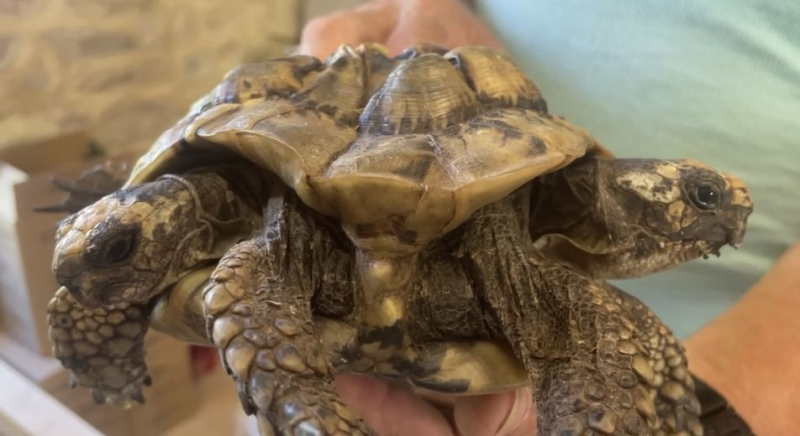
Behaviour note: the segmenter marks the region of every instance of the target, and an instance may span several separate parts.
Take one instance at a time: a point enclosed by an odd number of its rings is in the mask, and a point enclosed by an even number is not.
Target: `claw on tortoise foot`
[[[244,412],[248,415],[252,415],[257,412],[257,408],[253,405],[248,396],[248,393],[246,385],[244,381],[235,380],[236,388],[239,400]]]
[[[142,392],[139,388],[130,395],[132,399],[140,404],[144,404],[147,402],[146,401]]]
[[[229,367],[230,373],[237,381],[242,381],[247,380],[253,362],[255,358],[255,349],[246,345],[246,340],[242,337],[237,337],[229,348],[225,352],[224,364]]]
[[[92,392],[92,397],[94,401],[97,405],[101,405],[105,404],[106,400],[106,396],[101,391],[97,389],[93,389],[91,392]]]

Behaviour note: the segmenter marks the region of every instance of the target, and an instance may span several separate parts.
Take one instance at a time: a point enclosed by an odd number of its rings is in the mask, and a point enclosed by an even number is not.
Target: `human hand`
[[[462,0],[373,0],[357,8],[338,12],[312,20],[304,27],[299,48],[299,53],[311,55],[324,59],[333,52],[342,44],[357,45],[370,42],[384,44],[394,56],[417,42],[425,42],[449,48],[467,45],[480,45],[500,49],[504,49],[499,40]]]
[[[780,436],[797,435],[797,421],[793,417],[800,406],[800,342],[800,319],[797,315],[800,311],[800,240],[779,259],[771,270],[754,285],[736,305],[684,342],[690,370],[723,395],[757,434]]]
[[[496,394],[473,396],[446,396],[436,397],[447,405],[438,407],[403,386],[384,380],[354,375],[341,375],[336,378],[337,390],[349,406],[361,415],[364,420],[381,436],[417,436],[421,435],[462,436],[530,436],[536,434],[536,416],[530,389],[524,388],[515,391]]]

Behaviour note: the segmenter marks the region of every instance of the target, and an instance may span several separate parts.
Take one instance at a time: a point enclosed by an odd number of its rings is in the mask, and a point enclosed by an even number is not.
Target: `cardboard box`
[[[65,217],[66,213],[42,213],[33,211],[37,207],[60,203],[67,195],[51,183],[52,176],[71,181],[78,178],[85,170],[108,161],[127,164],[132,167],[142,150],[106,157],[97,157],[97,148],[86,133],[78,132],[31,144],[22,144],[0,151],[0,320],[8,334],[31,351],[47,355],[51,353],[47,334],[46,307],[58,287],[51,269],[55,241],[54,236],[59,221]]]
[[[150,375],[153,379],[153,386],[144,389],[146,402],[143,406],[137,404],[126,410],[111,405],[98,405],[93,401],[90,390],[81,387],[71,388],[67,385],[69,373],[56,359],[33,352],[22,346],[0,331],[0,359],[21,373],[106,436],[152,436],[164,434],[177,425],[182,424],[198,409],[199,402],[198,387],[192,378],[189,345],[178,341],[166,335],[151,330],[146,337],[147,362]]]

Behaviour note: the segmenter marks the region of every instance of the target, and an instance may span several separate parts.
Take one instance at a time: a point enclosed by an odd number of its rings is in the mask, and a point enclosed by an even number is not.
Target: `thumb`
[[[514,391],[488,395],[459,397],[454,401],[453,418],[457,429],[462,436],[528,436],[536,434],[536,412],[534,407],[530,388],[526,387]]]

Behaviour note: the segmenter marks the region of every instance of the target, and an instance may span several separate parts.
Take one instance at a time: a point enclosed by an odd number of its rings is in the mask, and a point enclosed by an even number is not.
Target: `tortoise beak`
[[[730,229],[727,233],[727,243],[734,248],[738,248],[741,244],[743,240],[745,232],[745,226],[741,226],[734,229]]]
[[[86,269],[82,256],[79,254],[65,253],[65,249],[56,253],[53,262],[53,268],[55,275],[56,282],[65,288],[76,301],[87,308],[93,307],[91,300],[94,300],[83,293],[88,289],[82,289],[82,283],[85,284],[85,280],[80,280],[85,277],[84,273]]]
[[[732,226],[727,229],[727,243],[736,249],[742,242],[744,237],[749,215],[754,211],[753,203],[750,191],[743,180],[729,174],[724,174],[725,179],[731,192],[731,205],[734,209],[735,221]]]

